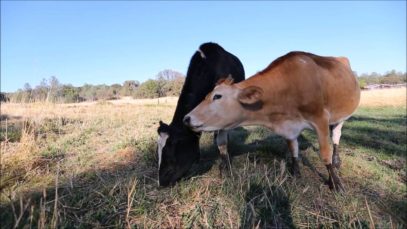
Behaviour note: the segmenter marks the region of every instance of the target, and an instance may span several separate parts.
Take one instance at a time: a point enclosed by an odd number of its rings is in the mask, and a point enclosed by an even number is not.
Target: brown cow
[[[231,129],[239,126],[256,125],[263,125],[285,138],[293,158],[293,173],[299,175],[298,153],[299,151],[297,138],[303,129],[311,128],[316,131],[320,148],[320,156],[325,164],[329,173],[329,181],[330,187],[342,192],[344,188],[336,170],[340,168],[340,158],[337,150],[344,121],[348,119],[357,108],[360,98],[360,91],[358,83],[352,71],[347,58],[324,57],[304,52],[291,52],[272,62],[266,69],[239,83],[233,84],[232,80],[227,80],[219,85],[193,110],[185,116],[184,123],[196,131],[213,131],[223,129]],[[332,128],[332,140],[334,145],[333,154],[329,144],[330,128]]]

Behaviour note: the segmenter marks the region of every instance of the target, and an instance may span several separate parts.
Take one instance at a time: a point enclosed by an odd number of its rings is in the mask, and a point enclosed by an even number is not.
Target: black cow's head
[[[180,132],[168,125],[160,121],[160,125],[157,130],[159,136],[157,143],[158,164],[159,174],[159,186],[166,186],[171,185],[183,177],[191,167],[193,163],[199,161],[200,152],[199,151],[199,137],[194,134],[187,134],[183,132]]]

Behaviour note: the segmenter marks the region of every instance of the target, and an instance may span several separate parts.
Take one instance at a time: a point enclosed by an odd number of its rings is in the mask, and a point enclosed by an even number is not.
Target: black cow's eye
[[[219,94],[215,94],[213,97],[213,100],[216,100],[221,98],[223,96]]]

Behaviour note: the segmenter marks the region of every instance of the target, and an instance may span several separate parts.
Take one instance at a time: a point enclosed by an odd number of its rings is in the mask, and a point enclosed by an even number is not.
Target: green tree
[[[25,83],[23,87],[22,101],[20,102],[29,103],[27,102],[32,102],[32,89],[29,83]]]
[[[121,95],[122,85],[118,84],[112,84],[109,89],[114,98],[115,99],[119,99]]]
[[[49,88],[46,101],[55,103],[56,102],[60,99],[61,95],[61,86],[58,79],[54,76],[51,76],[49,80],[48,79],[49,84]]]
[[[136,98],[157,98],[159,94],[158,93],[158,85],[157,81],[150,79],[140,85],[136,91],[135,95],[133,96]]]
[[[96,100],[96,90],[94,86],[89,84],[86,84],[80,88],[79,95],[81,97],[88,101],[92,101]]]
[[[0,94],[0,102],[9,102],[10,100],[7,94],[2,92]]]
[[[80,102],[81,100],[79,94],[79,88],[73,86],[69,84],[67,85],[63,85],[61,91],[62,89],[62,94],[64,104],[65,103],[71,103]]]
[[[185,78],[183,77],[178,77],[174,79],[167,82],[167,83],[165,86],[166,96],[179,96],[181,92],[183,85],[185,81]]]
[[[45,101],[47,97],[49,88],[48,84],[46,79],[43,78],[38,86],[34,89],[33,94],[34,101],[38,101],[37,102],[41,101]]]
[[[136,91],[140,84],[138,81],[132,80],[128,80],[124,82],[123,85],[121,93],[124,96],[130,96],[134,95],[135,91]]]
[[[158,97],[168,96],[175,95],[179,95],[180,92],[184,81],[183,80],[184,78],[182,74],[176,71],[167,69],[166,70],[160,71],[156,76],[157,83],[158,85]]]

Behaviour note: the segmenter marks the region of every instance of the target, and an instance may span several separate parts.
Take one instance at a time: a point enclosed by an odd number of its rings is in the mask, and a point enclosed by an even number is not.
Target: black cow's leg
[[[221,177],[222,175],[222,174],[225,169],[230,172],[231,176],[232,174],[231,162],[231,158],[228,152],[227,148],[228,136],[228,132],[225,130],[219,130],[216,136],[216,143],[220,152],[221,160],[219,167]]]
[[[341,135],[341,130],[344,123],[345,122],[341,122],[337,124],[332,126],[332,132],[333,150],[332,161],[332,165],[338,169],[340,168],[341,164],[341,160],[339,154],[339,143]]]
[[[299,177],[301,176],[299,162],[299,153],[298,140],[296,139],[292,140],[286,139],[287,144],[291,154],[292,162],[291,172],[293,176]]]

